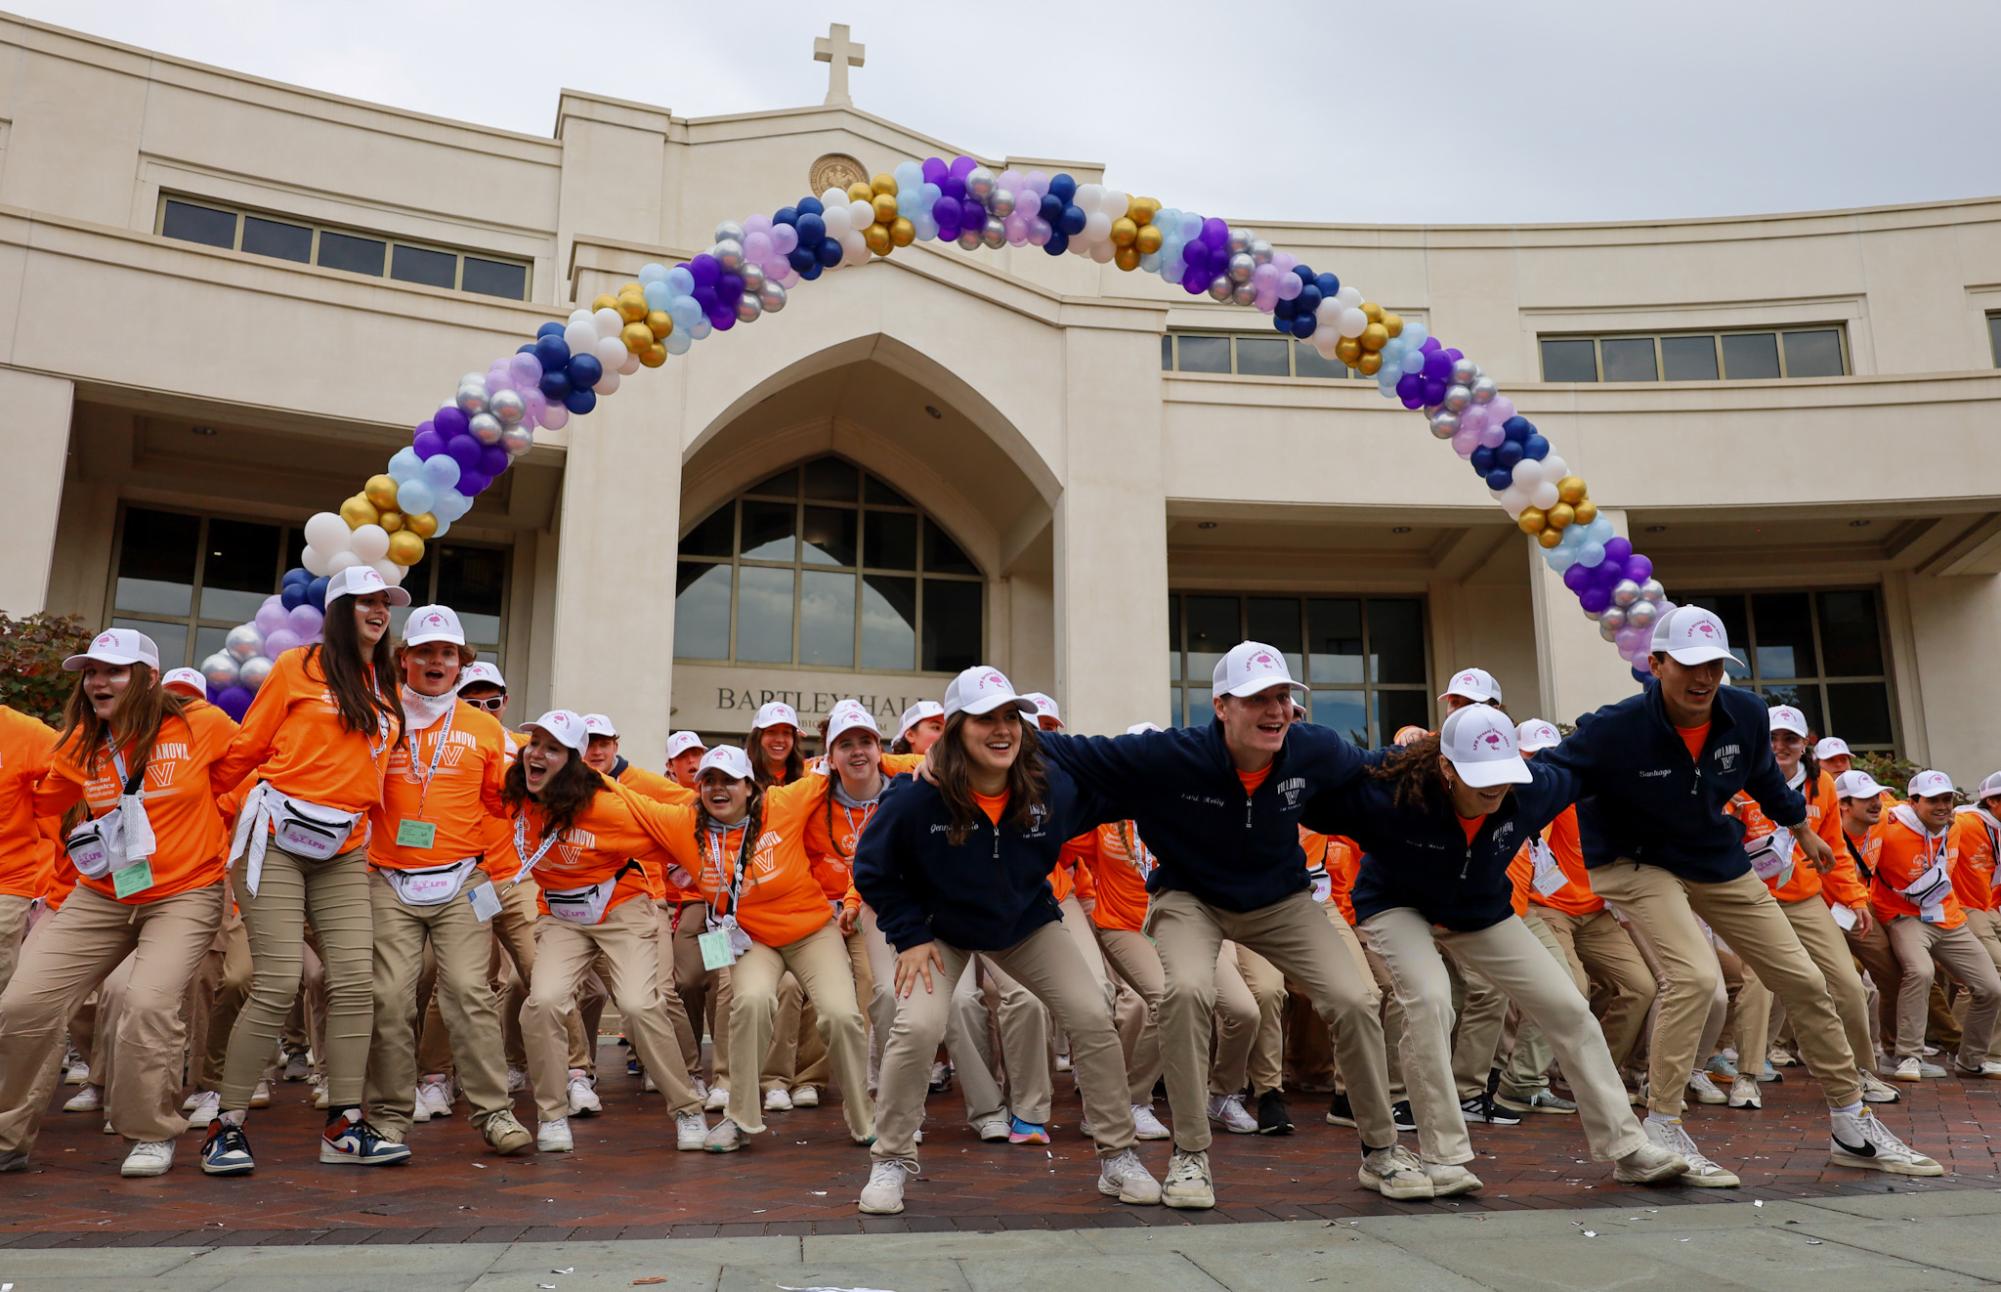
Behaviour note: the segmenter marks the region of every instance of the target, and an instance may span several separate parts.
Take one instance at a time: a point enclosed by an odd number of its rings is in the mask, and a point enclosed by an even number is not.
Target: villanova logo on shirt
[[[1496,828],[1493,834],[1493,842],[1496,848],[1505,850],[1509,845],[1517,824],[1511,820],[1503,823]]]
[[[1741,754],[1741,747],[1736,744],[1729,744],[1717,748],[1713,753],[1720,770],[1727,772],[1733,771]]]
[[[1284,800],[1284,810],[1293,811],[1300,809],[1300,800],[1307,786],[1307,782],[1304,778],[1294,777],[1281,782],[1276,787],[1276,792]]]

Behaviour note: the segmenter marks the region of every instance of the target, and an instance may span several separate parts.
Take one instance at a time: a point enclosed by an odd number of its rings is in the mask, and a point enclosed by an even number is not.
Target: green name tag
[[[151,888],[155,883],[149,859],[141,859],[111,873],[116,897],[122,900]]]
[[[731,967],[736,959],[726,930],[715,930],[699,935],[698,944],[701,951],[705,970],[711,971]]]
[[[404,819],[399,821],[395,842],[397,846],[421,849],[429,849],[433,846],[437,828],[435,823],[417,820]]]

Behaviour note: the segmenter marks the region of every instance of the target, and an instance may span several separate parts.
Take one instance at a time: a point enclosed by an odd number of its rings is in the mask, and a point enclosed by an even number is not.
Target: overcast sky
[[[831,0],[528,3],[524,0],[342,0],[341,4],[227,0],[0,0],[1,8],[140,46],[352,97],[548,136],[561,87],[601,92],[700,116],[818,104],[827,84],[811,45],[832,20],[849,22],[868,59],[850,78],[858,107],[973,152],[1105,162],[1109,182],[1190,209],[1255,220],[1501,222],[1737,214],[2001,194],[2000,111],[2001,4],[1991,0],[1675,0],[1433,0],[1363,4],[1348,0],[1172,0],[1081,6],[1006,3],[871,5]],[[772,205],[795,195],[796,175],[773,176]]]

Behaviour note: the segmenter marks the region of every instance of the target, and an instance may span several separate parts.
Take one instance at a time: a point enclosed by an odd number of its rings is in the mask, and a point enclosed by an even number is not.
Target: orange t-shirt
[[[648,771],[629,761],[616,779],[621,784],[654,801],[665,803],[692,804],[696,797],[695,793],[666,776]],[[677,903],[692,900],[692,896],[676,884],[657,866],[645,865],[646,879],[655,900]]]
[[[388,729],[361,734],[346,729],[318,663],[316,647],[298,647],[283,653],[258,691],[229,750],[217,784],[233,787],[250,774],[287,795],[340,811],[367,812],[381,802],[384,773],[400,736],[392,720]]]
[[[1245,791],[1247,797],[1255,793],[1258,788],[1266,781],[1271,773],[1273,764],[1268,762],[1264,767],[1252,772],[1247,772],[1239,769],[1236,774]]]
[[[372,811],[368,860],[377,869],[418,870],[448,865],[490,851],[493,819],[507,812],[502,798],[507,761],[503,731],[498,722],[482,710],[461,701],[445,716],[415,734],[416,753],[413,761],[410,738],[399,740],[389,757],[381,801]],[[397,845],[401,821],[423,821],[436,827],[430,848]],[[520,865],[508,849],[491,849],[483,868],[509,881]],[[428,791],[422,778],[429,776]]]
[[[1791,903],[1822,895],[1821,877],[1818,871],[1802,852],[1795,851],[1793,869],[1783,885],[1774,884],[1770,879],[1763,881],[1780,902]],[[1746,845],[1775,833],[1780,829],[1764,812],[1748,792],[1740,791],[1724,806],[1726,814],[1737,817],[1743,825]]]
[[[1323,835],[1300,826],[1299,837],[1309,873],[1317,867],[1324,870],[1330,882],[1330,898],[1349,925],[1354,925],[1356,921],[1352,898],[1353,885],[1359,868],[1359,849],[1352,840],[1342,836]]]
[[[49,769],[57,733],[40,720],[0,704],[0,894],[32,898],[40,896],[49,881],[50,831],[35,811],[35,787]]]
[[[1006,810],[1010,795],[1006,790],[997,795],[988,795],[974,791],[973,796],[977,804],[993,825],[998,826],[1002,815]]]
[[[1458,819],[1469,845],[1473,842],[1479,830],[1489,815],[1484,813],[1469,818],[1461,815]]]
[[[1531,888],[1530,902],[1570,916],[1583,917],[1605,910],[1605,903],[1592,889],[1582,854],[1575,805],[1567,808],[1543,830],[1542,838],[1567,880],[1564,886],[1547,895]]]
[[[1096,833],[1093,829],[1073,838],[1065,843],[1049,876],[1053,898],[1059,904],[1081,889],[1091,887],[1088,866],[1096,851]],[[1077,877],[1080,873],[1083,877],[1082,882]],[[1079,871],[1080,864],[1085,868]]]
[[[1516,918],[1526,917],[1529,905],[1529,894],[1532,889],[1533,861],[1528,847],[1524,845],[1511,860],[1507,872],[1512,884],[1512,906]]]
[[[216,801],[222,785],[217,773],[231,747],[235,726],[224,712],[204,701],[188,700],[181,716],[164,718],[146,764],[143,793],[146,815],[158,845],[150,860],[154,884],[124,899],[117,899],[113,877],[77,877],[77,882],[108,898],[137,906],[222,882],[229,839]],[[123,785],[113,761],[104,750],[80,751],[73,741],[56,750],[34,798],[40,815],[60,815],[82,798],[94,818],[116,806]],[[121,751],[129,770],[137,750],[129,745]],[[88,756],[96,753],[95,767],[87,766]]]
[[[1686,747],[1692,760],[1699,761],[1713,724],[1704,723],[1695,727],[1676,727],[1675,729]]]
[[[641,814],[651,801],[600,777],[600,788],[584,809],[542,857],[531,875],[538,886],[537,901],[540,914],[549,915],[549,907],[541,892],[573,890],[618,878],[606,913],[628,901],[653,895],[646,869],[649,863],[664,872],[676,859]],[[546,815],[541,805],[530,798],[508,818],[508,842],[492,869],[503,878],[510,878],[543,846]],[[522,834],[514,834],[516,820],[522,824]]]
[[[1096,902],[1091,919],[1097,927],[1107,930],[1141,932],[1148,911],[1149,899],[1145,885],[1155,861],[1130,820],[1099,825],[1094,835],[1094,850],[1091,868],[1096,888]]]
[[[2001,831],[1978,807],[1958,809],[1952,824],[1950,869],[1954,891],[1964,909],[1996,910],[1996,900],[1993,888],[1996,864],[1996,840]]]
[[[1886,921],[1900,916],[1919,917],[1919,908],[1896,890],[1910,886],[1938,860],[1946,860],[1950,871],[1951,831],[1939,839],[1930,839],[1900,818],[1909,808],[1903,806],[1884,817],[1880,826],[1881,848],[1876,860],[1876,877],[1871,889],[1872,904],[1878,916]],[[1957,897],[1949,885],[1941,901],[1942,917],[1938,927],[1949,930],[1965,924],[1966,916]]]
[[[851,895],[853,908],[858,911],[862,901],[853,884],[853,858],[861,836],[877,810],[876,801],[855,808],[837,802],[830,792],[824,799],[821,810],[808,818],[805,846],[813,874],[824,894],[848,904]]]

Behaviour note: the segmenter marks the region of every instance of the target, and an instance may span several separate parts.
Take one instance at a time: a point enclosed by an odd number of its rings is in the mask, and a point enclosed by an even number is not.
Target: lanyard
[[[526,834],[526,809],[514,819],[514,840],[517,854],[524,862],[516,877],[516,882],[525,877],[543,858],[560,838],[560,832],[550,832],[542,840],[531,857],[527,851]]]
[[[1149,878],[1154,868],[1151,852],[1137,836],[1130,821],[1121,821],[1118,826],[1121,841],[1130,862],[1143,880]]]
[[[416,816],[419,821],[423,819],[429,791],[439,766],[443,750],[448,743],[456,708],[455,704],[446,710],[428,768],[420,778],[417,774],[419,733],[415,731],[406,733],[411,775],[418,780],[420,787],[420,799]]]
[[[742,826],[743,838],[738,851],[733,877],[726,875],[722,859],[723,843],[727,836],[728,826],[719,831],[710,828],[707,832],[713,840],[712,844],[705,845],[706,858],[718,882],[718,887],[727,889],[728,911],[733,912],[738,908],[740,893],[752,849],[752,835],[751,822],[748,816]]]
[[[846,804],[840,806],[848,827],[849,836],[856,842],[843,852],[840,840],[835,834],[833,827],[833,810],[836,805],[831,789],[826,798],[826,820],[830,846],[835,857],[844,863],[851,861],[858,846],[859,836],[872,818],[879,803],[879,798],[861,805],[861,820],[857,823],[853,809]]]
[[[392,740],[388,713],[377,707],[377,733],[382,739],[369,739],[372,762],[379,762],[388,748]],[[367,667],[369,686],[376,698],[386,702],[387,698],[380,689],[373,667],[370,663]]]

